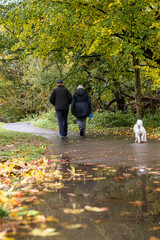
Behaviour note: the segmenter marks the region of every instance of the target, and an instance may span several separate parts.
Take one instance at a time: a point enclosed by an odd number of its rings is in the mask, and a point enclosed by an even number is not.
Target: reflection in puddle
[[[125,167],[123,166],[115,167],[103,165],[70,163],[69,159],[62,158],[57,166],[57,170],[64,174],[59,183],[61,184],[59,188],[53,188],[51,182],[47,182],[47,187],[50,192],[40,197],[44,200],[43,204],[34,205],[34,207],[41,212],[47,217],[52,216],[58,220],[52,223],[49,223],[49,227],[54,227],[59,234],[58,236],[54,236],[54,239],[63,240],[70,240],[68,239],[80,240],[84,239],[91,240],[102,240],[106,239],[115,240],[122,240],[126,239],[135,240],[139,239],[150,240],[156,240],[160,239],[160,173],[160,169],[158,168],[154,169],[143,166],[139,167]],[[51,165],[50,171],[52,171],[52,163]],[[27,237],[27,239],[35,239],[31,238]]]

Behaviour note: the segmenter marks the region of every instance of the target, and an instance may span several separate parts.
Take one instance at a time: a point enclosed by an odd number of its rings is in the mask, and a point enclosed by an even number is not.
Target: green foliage
[[[43,110],[44,111],[48,109],[49,102],[48,101],[48,89],[42,85],[38,86],[34,80],[34,79],[38,80],[39,75],[38,74],[41,68],[37,62],[36,66],[32,63],[35,63],[35,59],[32,58],[25,61],[26,62],[18,61],[7,62],[0,65],[0,111],[1,115],[0,117],[6,121],[16,121],[21,119],[30,114],[37,113]],[[28,68],[28,70],[25,69]]]
[[[136,115],[130,112],[123,114],[119,111],[117,113],[113,113],[109,111],[104,111],[106,112],[94,112],[93,115],[93,119],[87,118],[87,128],[93,129],[101,127],[105,128],[118,127],[130,127],[134,125],[136,121]],[[33,124],[39,127],[46,128],[58,129],[58,124],[55,110],[51,109],[48,113],[45,113],[40,116],[32,121]],[[69,130],[74,130],[78,129],[76,119],[69,111],[68,120]]]
[[[125,127],[133,127],[137,120],[137,116],[130,111],[129,111],[124,114],[120,111],[118,111],[115,113],[108,111],[103,111],[105,112],[99,111],[97,111],[93,113],[93,118],[91,118],[87,117],[87,128],[92,129],[104,128]],[[37,116],[33,119],[32,120],[29,118],[24,120],[31,120],[33,124],[39,127],[45,128],[58,129],[58,123],[56,113],[54,109],[52,109],[47,113],[43,113],[39,116]],[[143,123],[145,127],[157,128],[158,126],[160,129],[160,110],[159,110],[153,115],[146,112],[144,115],[143,119]],[[71,111],[70,111],[68,116],[68,120],[69,130],[77,130],[78,128],[77,124],[76,119],[71,113]]]
[[[89,126],[98,127],[110,128],[115,127],[130,127],[134,125],[136,121],[136,117],[133,113],[129,112],[123,115],[121,111],[118,111],[115,113],[108,111],[104,111],[106,112],[95,112],[93,113],[93,117],[92,119],[88,119],[88,122]]]
[[[159,128],[160,131],[160,109],[157,109],[159,110],[155,113],[157,114],[152,115],[154,114],[147,113],[144,115],[143,122],[145,126],[153,128]]]
[[[0,215],[1,219],[2,217],[9,216],[9,212],[1,206],[0,207]]]
[[[39,127],[45,128],[49,128],[58,129],[58,124],[57,120],[56,111],[55,112],[52,108],[49,112],[45,113],[43,113],[39,116],[31,120],[31,122],[35,125]]]
[[[1,116],[10,121],[15,121],[32,114],[49,110],[48,97],[52,88],[58,78],[63,78],[65,84],[71,91],[75,91],[78,84],[82,83],[90,94],[92,101],[94,112],[98,109],[106,109],[106,104],[113,99],[120,100],[125,97],[125,104],[128,105],[135,95],[134,70],[132,58],[133,53],[140,62],[139,66],[134,67],[141,67],[141,74],[142,94],[148,96],[155,97],[160,88],[159,69],[160,50],[158,13],[159,7],[157,0],[135,1],[128,1],[124,0],[112,1],[99,0],[95,1],[86,1],[82,3],[76,0],[52,1],[48,0],[44,1],[24,0],[26,1],[12,1],[6,5],[0,5],[0,58],[1,62],[8,62],[12,59],[27,59],[17,68],[18,63],[11,62],[10,70],[11,72],[10,76],[4,76],[4,72],[5,66],[2,64],[0,80],[1,81],[2,91],[0,89],[0,106]],[[115,111],[123,109],[118,105],[118,100],[112,109]],[[10,91],[7,97],[6,89]],[[16,75],[16,80],[12,77]]]

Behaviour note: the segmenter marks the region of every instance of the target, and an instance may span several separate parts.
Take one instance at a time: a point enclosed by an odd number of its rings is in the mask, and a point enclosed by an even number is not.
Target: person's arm
[[[91,101],[88,93],[88,100],[89,110],[90,114],[92,112]]]
[[[72,99],[71,110],[72,114],[75,115],[75,99],[74,95]]]
[[[51,103],[51,104],[55,106],[55,98],[56,100],[55,94],[55,90],[53,90],[49,98],[49,100]]]
[[[70,92],[68,91],[67,90],[69,104],[73,103],[72,102],[72,96]]]

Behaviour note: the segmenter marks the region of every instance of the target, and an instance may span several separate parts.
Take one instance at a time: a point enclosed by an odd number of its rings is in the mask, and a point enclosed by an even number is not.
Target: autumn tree
[[[11,50],[17,56],[26,56],[33,53],[35,56],[45,60],[56,52],[63,52],[67,59],[75,63],[75,56],[78,56],[78,59],[95,59],[99,58],[99,64],[103,58],[108,63],[112,62],[115,57],[121,61],[125,59],[132,63],[134,74],[134,83],[136,106],[138,118],[142,116],[141,72],[146,79],[153,79],[154,86],[159,87],[159,72],[160,54],[159,50],[160,45],[159,40],[159,3],[155,0],[136,1],[132,0],[119,0],[115,1],[107,0],[87,0],[79,1],[75,0],[53,1],[48,0],[44,1],[24,0],[19,2],[3,14],[3,20],[1,17],[1,26],[7,30],[6,35],[13,40]],[[114,64],[115,68],[120,72],[119,65]],[[104,74],[103,78],[106,84],[108,80]],[[121,83],[121,77],[117,80]],[[103,79],[99,77],[99,82]]]

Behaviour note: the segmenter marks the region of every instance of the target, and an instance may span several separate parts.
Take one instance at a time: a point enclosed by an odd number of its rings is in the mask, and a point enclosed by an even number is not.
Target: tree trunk
[[[143,117],[142,112],[142,108],[141,93],[141,88],[140,75],[140,71],[139,60],[140,59],[136,58],[135,53],[133,53],[133,62],[134,66],[135,78],[135,99],[136,105],[137,117],[141,119]]]

